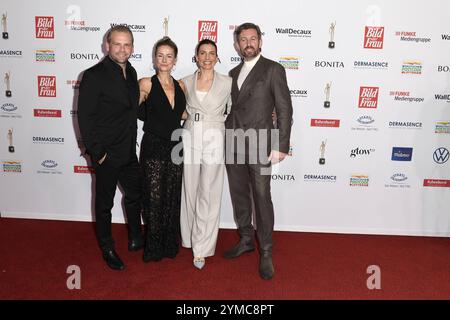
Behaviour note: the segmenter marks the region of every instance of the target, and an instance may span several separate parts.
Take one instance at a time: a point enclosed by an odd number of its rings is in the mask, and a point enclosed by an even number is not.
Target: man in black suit
[[[271,279],[275,273],[272,260],[272,236],[274,224],[274,213],[270,190],[271,172],[271,164],[282,161],[288,153],[292,119],[292,104],[284,68],[279,64],[260,55],[262,43],[261,32],[258,26],[252,23],[244,23],[235,30],[235,46],[244,60],[229,73],[232,78],[232,107],[225,123],[227,131],[227,152],[226,167],[235,219],[239,230],[240,240],[238,244],[224,253],[225,258],[235,258],[246,252],[253,251],[255,247],[253,239],[254,233],[252,222],[252,210],[253,204],[255,209],[256,226],[260,252],[259,275],[264,279]],[[272,114],[275,109],[277,118],[275,131]]]
[[[106,38],[106,47],[108,54],[102,61],[84,72],[79,91],[78,110],[78,118],[80,130],[86,149],[94,164],[96,174],[95,187],[95,203],[96,233],[104,259],[110,268],[118,270],[124,269],[124,265],[115,250],[111,227],[111,210],[113,206],[116,187],[119,182],[124,191],[125,197],[124,202],[128,225],[128,249],[133,252],[143,248],[143,240],[141,232],[141,174],[136,153],[137,123],[137,113],[139,94],[139,90],[136,71],[128,61],[133,51],[133,34],[127,26],[115,26],[108,31]]]

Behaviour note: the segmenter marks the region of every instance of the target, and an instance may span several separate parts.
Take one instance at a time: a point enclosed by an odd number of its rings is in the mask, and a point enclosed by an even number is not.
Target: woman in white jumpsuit
[[[230,94],[232,81],[230,77],[218,73],[213,69],[218,60],[216,44],[210,40],[204,39],[196,46],[196,60],[199,68],[194,74],[181,79],[185,86],[187,119],[184,125],[183,141],[184,163],[180,219],[182,242],[183,247],[192,248],[194,259],[194,266],[201,270],[205,264],[205,258],[214,255],[217,240],[224,174],[224,135],[225,131],[224,122],[230,109],[231,101]]]

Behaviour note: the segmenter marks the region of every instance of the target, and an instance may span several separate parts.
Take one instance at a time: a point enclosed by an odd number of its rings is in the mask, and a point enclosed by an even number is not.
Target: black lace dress
[[[144,134],[141,144],[140,164],[144,174],[143,211],[143,216],[146,227],[146,235],[143,260],[147,262],[160,260],[165,257],[174,258],[179,251],[180,235],[180,210],[182,169],[183,165],[180,161],[181,152],[177,152],[175,159],[171,158],[172,150],[181,141],[171,141],[172,132],[180,128],[181,115],[185,109],[186,102],[184,94],[177,81],[173,79],[175,87],[175,103],[173,109],[156,75],[152,79],[152,87],[146,101],[140,106],[139,119],[144,120]]]

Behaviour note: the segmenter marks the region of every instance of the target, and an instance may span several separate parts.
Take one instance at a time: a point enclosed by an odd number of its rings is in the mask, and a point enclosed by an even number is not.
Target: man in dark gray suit
[[[257,233],[260,250],[260,257],[259,274],[264,279],[271,279],[275,273],[272,261],[272,236],[274,224],[274,213],[270,190],[271,172],[271,164],[282,161],[288,153],[292,119],[292,104],[284,68],[279,64],[260,55],[262,43],[260,27],[252,23],[244,23],[235,30],[235,46],[244,60],[238,66],[229,72],[232,79],[232,107],[225,124],[227,130],[226,155],[226,166],[235,219],[239,230],[240,240],[238,244],[224,253],[224,258],[234,258],[255,249],[253,237],[255,232],[252,223],[252,208],[254,203]],[[275,110],[277,118],[275,131],[272,114]]]

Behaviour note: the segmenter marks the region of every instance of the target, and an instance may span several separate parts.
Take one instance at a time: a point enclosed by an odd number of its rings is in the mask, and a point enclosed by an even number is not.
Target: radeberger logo
[[[59,168],[59,164],[54,160],[45,160],[40,163],[40,166],[37,171],[38,174],[43,174],[58,175],[62,174],[62,172]]]
[[[36,38],[50,39],[54,39],[54,17],[46,16],[36,16],[35,19],[35,26]]]
[[[49,169],[51,168],[55,168],[59,165],[58,164],[56,161],[52,160],[45,160],[40,164],[44,167]]]
[[[0,106],[0,118],[22,118],[22,115],[18,112],[18,108],[15,104],[11,103],[4,103],[4,104]]]
[[[368,115],[363,115],[361,116],[360,116],[356,119],[357,125],[351,127],[351,130],[364,131],[378,131],[378,129],[375,125],[375,120],[372,116]]]
[[[373,124],[375,120],[374,119],[374,118],[370,116],[364,115],[365,116],[360,116],[357,120],[357,122],[361,124],[362,125],[369,125]]]
[[[14,104],[10,103],[4,103],[0,108],[2,110],[6,112],[12,112],[17,110],[17,108]]]
[[[409,183],[409,181],[407,175],[403,173],[396,173],[392,175],[389,180],[385,185],[386,188],[410,188],[411,186]]]
[[[406,175],[402,173],[397,173],[391,176],[391,180],[395,182],[403,182],[407,180],[408,179]]]

